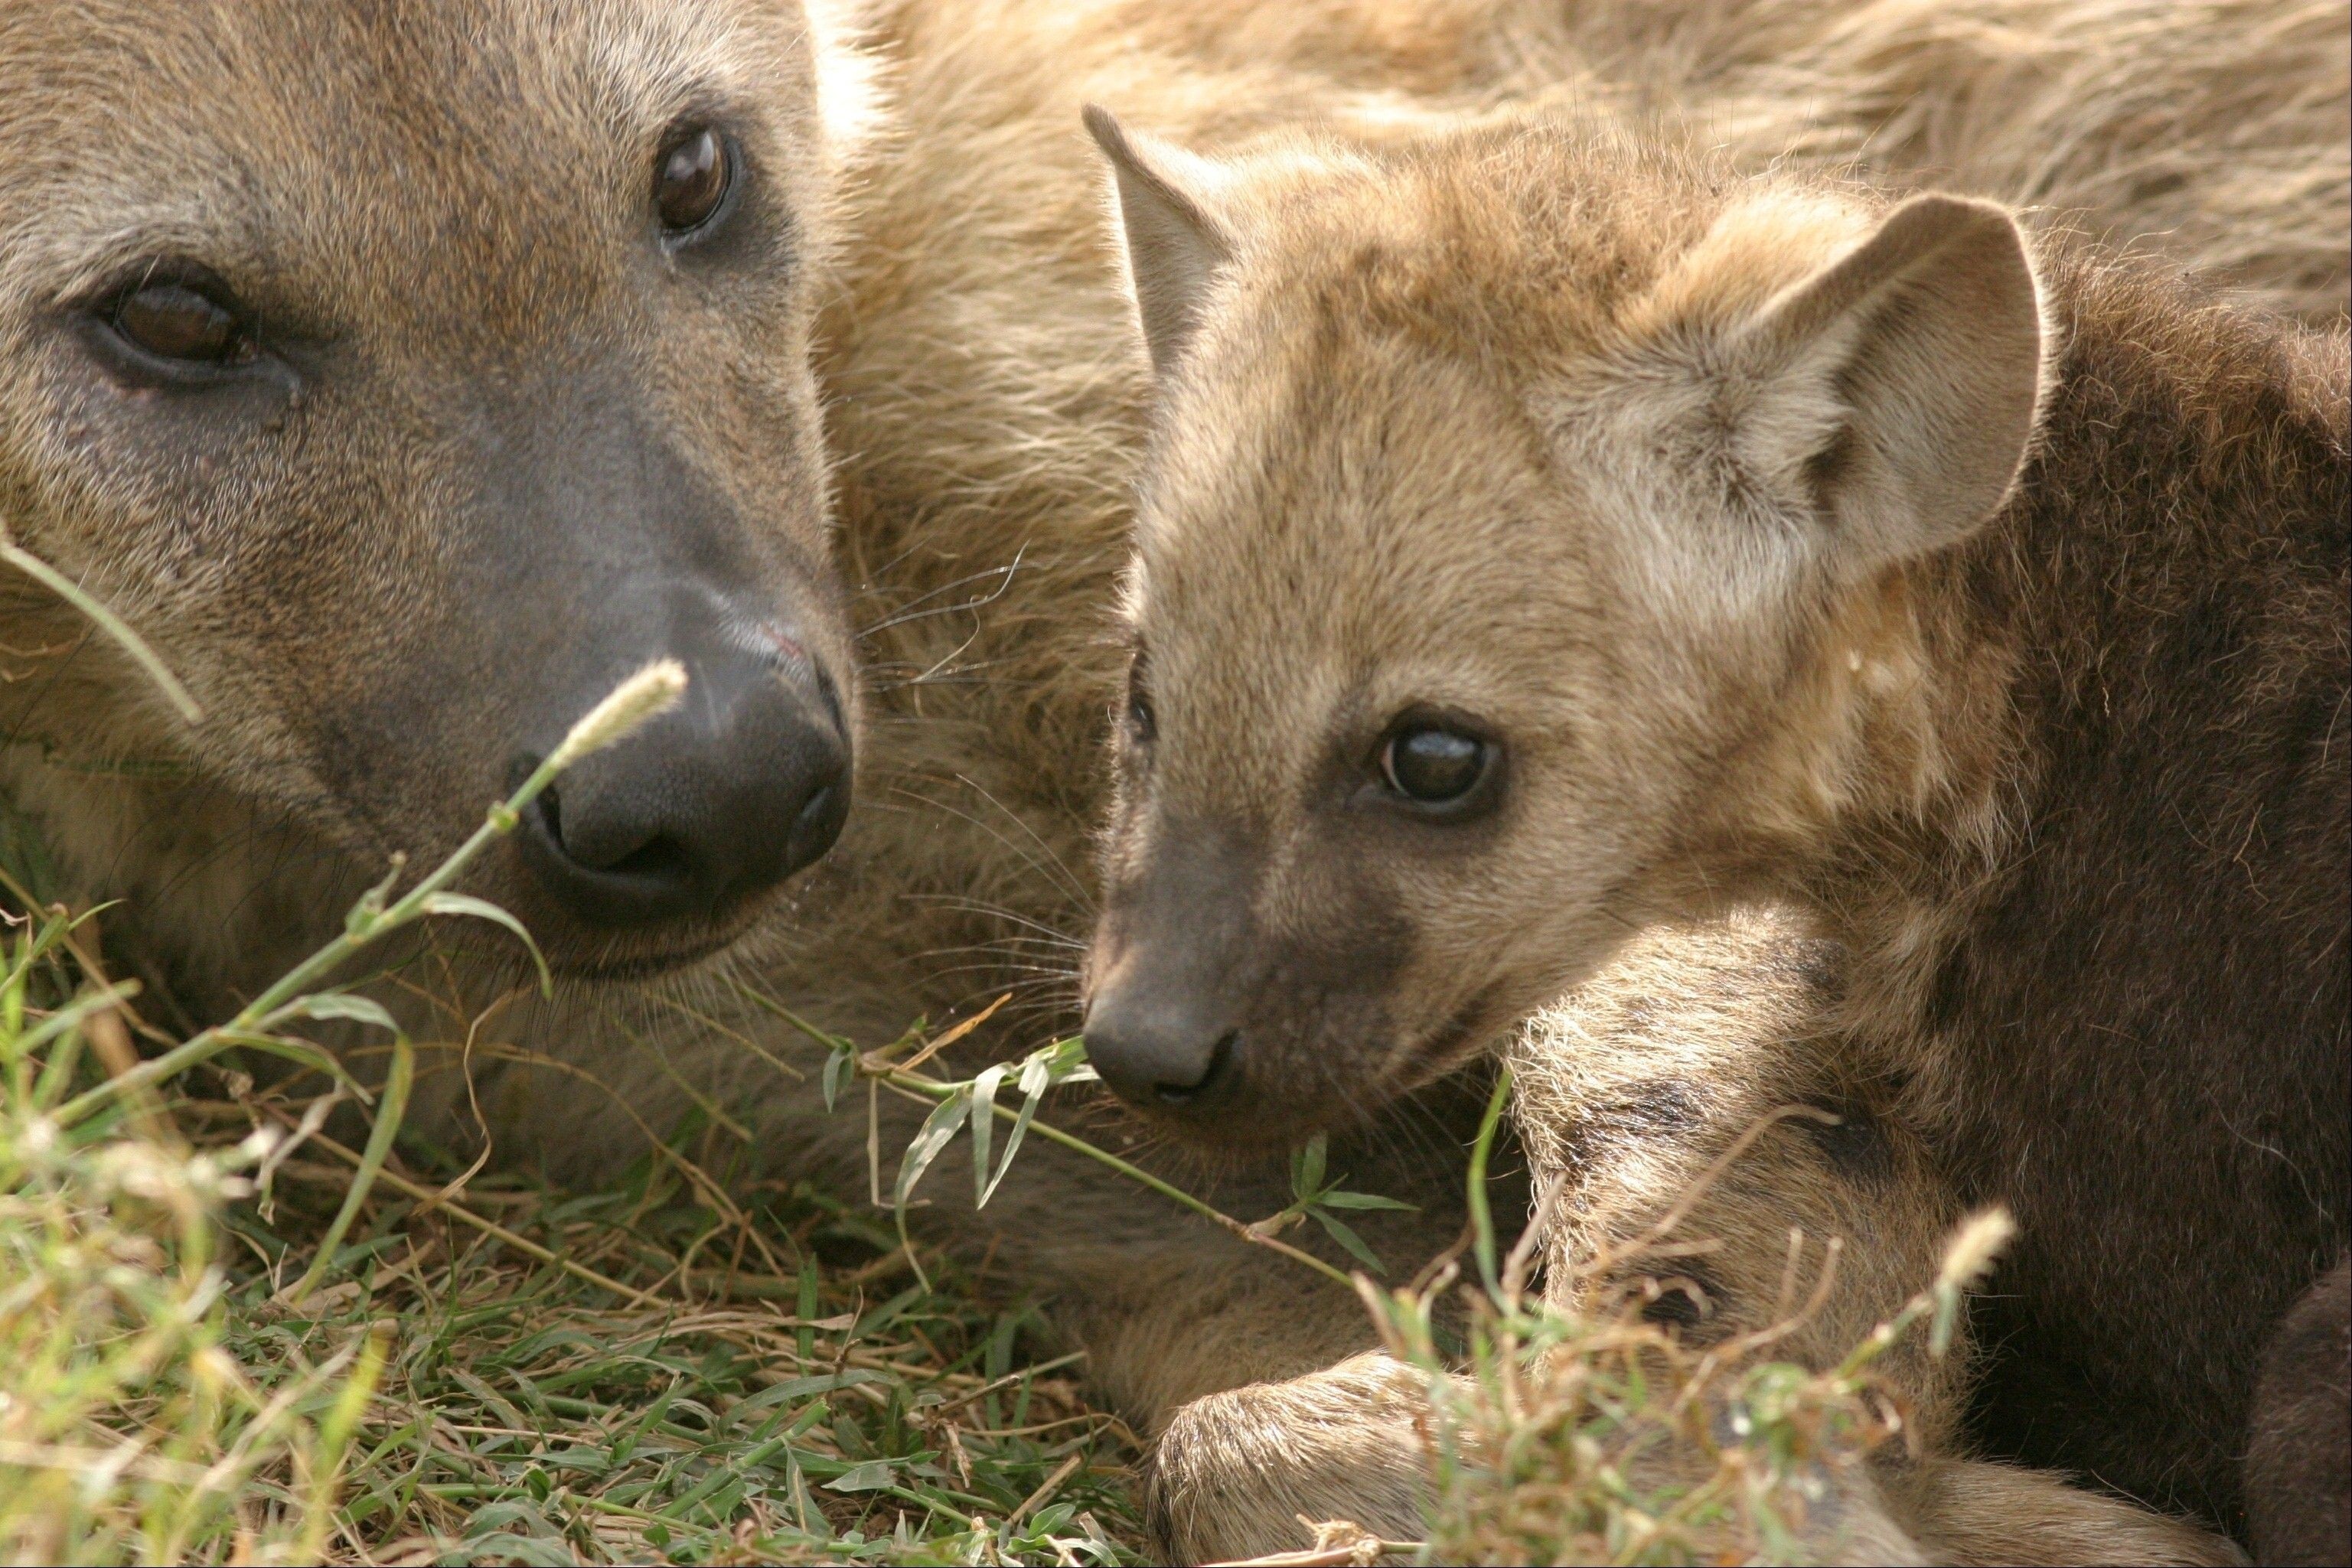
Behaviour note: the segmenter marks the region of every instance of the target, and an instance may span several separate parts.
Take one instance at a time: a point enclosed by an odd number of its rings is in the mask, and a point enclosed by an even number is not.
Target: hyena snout
[[[786,623],[739,612],[707,593],[682,594],[665,653],[687,665],[690,687],[683,704],[627,740],[572,768],[531,804],[520,840],[522,857],[544,892],[583,925],[610,929],[697,919],[721,922],[825,853],[844,826],[851,794],[851,741],[835,683]],[[518,779],[536,766],[541,755],[524,751],[509,766]]]
[[[1362,922],[1288,931],[1257,909],[1265,856],[1248,835],[1183,825],[1166,832],[1133,873],[1112,878],[1092,949],[1083,1033],[1091,1064],[1119,1099],[1185,1140],[1235,1148],[1285,1145],[1348,1118],[1365,1067],[1394,1033],[1388,1001],[1399,952],[1390,934]]]
[[[1207,830],[1173,833],[1140,874],[1115,879],[1092,949],[1083,1033],[1090,1063],[1121,1101],[1148,1113],[1191,1124],[1228,1112],[1243,1093],[1241,1061],[1246,1045],[1244,1018],[1253,980],[1251,911],[1252,854],[1234,836]]]
[[[1089,1060],[1108,1086],[1126,1103],[1145,1110],[1214,1113],[1234,1090],[1243,1035],[1232,1009],[1212,990],[1139,980],[1115,984],[1097,992],[1086,1011],[1083,1031]]]
[[[1082,1028],[1088,1061],[1121,1101],[1189,1142],[1235,1148],[1286,1145],[1346,1117],[1357,1042],[1386,1036],[1386,1024],[1376,1000],[1348,991],[1325,988],[1276,952],[1261,955],[1248,940],[1228,944],[1214,931],[1130,944],[1106,966],[1090,993]],[[1206,955],[1231,946],[1234,956],[1221,965]]]

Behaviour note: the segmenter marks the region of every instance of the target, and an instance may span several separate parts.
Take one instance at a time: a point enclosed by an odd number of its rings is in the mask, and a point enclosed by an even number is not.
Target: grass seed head
[[[684,666],[676,659],[664,659],[648,664],[631,675],[572,727],[548,761],[551,769],[559,770],[616,743],[676,706],[681,700],[688,682]]]

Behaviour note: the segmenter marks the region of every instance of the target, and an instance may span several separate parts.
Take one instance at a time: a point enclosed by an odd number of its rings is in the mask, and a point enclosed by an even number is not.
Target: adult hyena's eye
[[[656,158],[654,199],[656,214],[666,235],[674,241],[693,236],[709,228],[721,212],[735,179],[734,157],[725,139],[709,126],[687,126],[667,141]]]
[[[108,320],[115,332],[129,344],[158,359],[192,365],[224,366],[246,362],[255,356],[256,347],[238,312],[207,292],[184,282],[150,283],[127,293],[116,301]]]
[[[1381,758],[1382,774],[1391,789],[1413,803],[1429,806],[1450,806],[1467,800],[1488,772],[1494,749],[1485,739],[1432,724],[1401,729],[1389,737]]]

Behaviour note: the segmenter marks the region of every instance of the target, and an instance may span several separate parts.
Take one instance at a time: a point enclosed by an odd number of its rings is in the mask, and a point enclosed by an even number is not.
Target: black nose
[[[583,922],[614,928],[722,915],[820,858],[836,839],[848,810],[851,787],[849,748],[837,705],[820,677],[796,682],[768,660],[750,657],[689,661],[689,687],[681,706],[618,745],[575,764],[533,802],[520,835],[523,854],[549,891]],[[520,775],[537,764],[527,756],[513,764]]]
[[[1141,1107],[1184,1106],[1197,1110],[1231,1082],[1240,1045],[1240,1030],[1207,1019],[1194,1009],[1167,999],[1115,991],[1097,998],[1088,1009],[1082,1029],[1088,1061],[1109,1087],[1123,1100]]]

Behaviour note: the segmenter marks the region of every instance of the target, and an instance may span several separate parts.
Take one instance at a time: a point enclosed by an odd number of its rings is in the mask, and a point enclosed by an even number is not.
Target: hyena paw
[[[1147,1469],[1145,1505],[1156,1544],[1171,1561],[1194,1563],[1254,1556],[1307,1546],[1312,1532],[1302,1521],[1349,1521],[1382,1539],[1413,1539],[1422,1534],[1427,1460],[1421,1430],[1428,1402],[1420,1375],[1383,1354],[1366,1354],[1292,1381],[1253,1385],[1193,1401],[1178,1411],[1154,1448]]]

